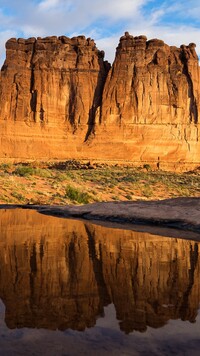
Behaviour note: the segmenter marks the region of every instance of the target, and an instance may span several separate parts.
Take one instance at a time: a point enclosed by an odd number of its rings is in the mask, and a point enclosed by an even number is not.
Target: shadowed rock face
[[[56,37],[21,39],[10,39],[6,44],[6,59],[1,71],[0,90],[0,107],[1,141],[0,158],[44,158],[53,159],[82,158],[106,160],[125,160],[137,163],[148,162],[163,167],[176,168],[182,164],[186,167],[200,164],[199,127],[200,93],[200,73],[195,44],[183,45],[180,48],[169,46],[159,39],[148,40],[145,36],[133,37],[127,32],[121,38],[116,51],[116,57],[112,67],[103,59],[104,53],[98,50],[93,40],[80,36],[71,39],[64,36]]]
[[[1,210],[0,241],[0,297],[6,306],[5,321],[9,328],[33,327],[64,330],[68,328],[79,330],[94,326],[98,317],[103,315],[105,306],[111,303],[115,306],[116,314],[121,330],[128,333],[134,330],[145,331],[148,326],[155,328],[165,325],[169,319],[179,319],[195,322],[200,300],[199,272],[200,274],[199,244],[192,241],[165,238],[144,233],[107,228],[73,220],[59,219],[41,215],[33,211],[12,210],[6,211]]]

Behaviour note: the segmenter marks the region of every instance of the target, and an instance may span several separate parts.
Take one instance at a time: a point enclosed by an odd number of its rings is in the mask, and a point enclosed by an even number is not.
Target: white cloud
[[[182,18],[187,18],[191,20],[192,22],[192,19],[198,19],[199,21],[200,15],[200,5],[199,0],[192,0],[188,1],[184,0],[179,2],[175,2],[167,8],[170,12],[174,11],[172,12],[180,13],[178,14],[184,17]]]
[[[114,57],[117,44],[121,35],[127,30],[134,35],[145,34],[149,39],[155,37],[163,39],[167,43],[179,46],[183,43],[196,42],[199,55],[200,49],[198,42],[200,39],[200,29],[194,25],[192,21],[200,16],[200,9],[199,0],[172,2],[172,0],[164,1],[148,0],[41,0],[0,0],[0,49],[2,54],[5,41],[10,37],[14,36],[19,37],[25,37],[55,35],[60,35],[65,34],[69,36],[84,34],[85,36],[94,38],[99,48],[105,50],[107,58],[111,61]],[[165,16],[170,14],[175,17],[174,13],[179,17],[187,19],[186,23],[171,23],[167,25],[164,21]]]
[[[95,0],[97,1],[91,0],[87,0],[86,2],[87,4],[85,8],[85,2],[81,2],[80,7],[81,10],[87,9],[89,16],[93,15],[93,18],[98,18],[102,16],[104,16],[108,18],[112,21],[120,20],[125,19],[129,19],[133,18],[141,12],[139,10],[141,7],[148,0],[134,0],[136,1],[130,0]]]
[[[115,55],[115,50],[117,46],[119,41],[119,37],[123,34],[120,34],[120,36],[114,36],[106,37],[99,39],[95,41],[97,45],[98,48],[105,51],[106,55],[105,59],[108,59],[110,63],[112,63],[114,59]]]
[[[57,5],[59,4],[59,0],[45,0],[40,3],[39,4],[39,8],[43,10],[47,10],[51,8],[53,8]]]
[[[187,26],[183,26],[179,27],[168,28],[164,27],[151,29],[152,30],[148,31],[148,36],[149,38],[156,37],[164,40],[167,44],[172,45],[179,47],[183,44],[187,45],[190,43],[196,43],[196,51],[199,57],[200,57],[200,40],[199,42],[200,36],[200,29],[195,28]]]
[[[14,0],[0,0],[4,6],[7,6],[7,12],[0,14],[0,30],[11,32],[16,32],[16,36],[25,37],[55,35],[60,35],[65,34],[71,36],[72,33],[83,34],[90,37],[92,32],[97,35],[97,39],[93,36],[96,41],[109,49],[109,55],[112,51],[112,58],[115,51],[112,47],[114,42],[121,33],[116,30],[116,35],[112,34],[112,25],[120,28],[123,21],[138,21],[141,15],[141,8],[148,0],[87,0],[44,0],[40,1],[34,0],[18,0],[18,3]],[[12,16],[8,13],[10,8]],[[2,29],[3,22],[4,24]]]

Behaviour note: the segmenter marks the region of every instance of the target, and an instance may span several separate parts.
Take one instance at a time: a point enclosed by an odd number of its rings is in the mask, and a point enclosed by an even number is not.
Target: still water
[[[11,209],[0,211],[0,355],[113,355],[200,355],[200,318],[199,314],[200,294],[200,247],[198,242],[186,240],[175,238],[170,238],[142,232],[109,228],[87,222],[57,218],[43,215],[31,210]]]

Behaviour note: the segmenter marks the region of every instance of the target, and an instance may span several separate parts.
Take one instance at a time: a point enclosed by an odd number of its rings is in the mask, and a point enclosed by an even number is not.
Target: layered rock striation
[[[126,33],[121,38],[116,53],[116,57],[112,68],[109,73],[104,89],[102,105],[102,123],[109,133],[111,142],[115,142],[117,147],[120,139],[123,144],[124,159],[128,158],[133,161],[140,161],[157,162],[158,167],[165,162],[169,165],[173,162],[197,163],[199,159],[199,114],[200,104],[199,100],[200,88],[199,65],[194,43],[187,46],[183,45],[179,48],[167,46],[163,41],[155,39],[148,41],[145,36],[134,37]],[[119,136],[116,142],[116,127],[118,127]]]
[[[1,137],[0,158],[31,159],[56,159],[81,158],[139,163],[148,163],[167,168],[190,167],[200,165],[199,123],[200,107],[200,72],[198,58],[195,49],[195,44],[183,45],[179,48],[165,44],[162,40],[154,39],[148,41],[145,36],[132,37],[127,31],[120,39],[112,68],[104,58],[104,52],[97,49],[94,41],[81,36],[70,38],[64,36],[58,37],[19,39],[10,39],[6,44],[6,59],[1,71],[0,86],[0,115]]]
[[[97,49],[93,40],[82,36],[75,37],[71,39],[64,36],[58,37],[54,36],[45,38],[29,38],[28,40],[11,38],[6,44],[6,59],[1,71],[0,92],[1,145],[0,157],[22,158],[26,159],[33,158],[46,158],[51,159],[73,157],[77,157],[79,148],[88,138],[93,129],[96,112],[100,112],[99,108],[101,104],[103,88],[110,65],[103,60],[104,52]]]

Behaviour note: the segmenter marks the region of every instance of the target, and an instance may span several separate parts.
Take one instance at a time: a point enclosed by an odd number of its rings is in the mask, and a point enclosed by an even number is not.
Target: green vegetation
[[[76,202],[81,204],[85,204],[89,203],[90,197],[90,195],[86,192],[84,192],[70,185],[69,184],[66,188],[66,193],[65,197],[69,198],[72,202]]]
[[[0,164],[0,204],[4,203],[17,204],[33,203],[38,204],[84,204],[97,201],[135,200],[142,199],[146,200],[161,199],[175,197],[199,197],[200,193],[200,170],[187,173],[178,173],[166,172],[159,170],[153,170],[150,166],[146,164],[142,167],[136,168],[135,167],[109,166],[105,164],[93,166],[88,164],[72,161],[74,162],[63,162],[55,164],[38,162],[13,164],[9,163]]]
[[[148,164],[144,164],[143,167],[145,169],[148,171],[152,170],[151,169],[151,166]]]
[[[14,174],[15,174],[22,177],[26,177],[34,174],[35,172],[34,168],[27,166],[20,165],[15,169]]]
[[[18,166],[17,166],[13,173],[17,175],[22,177],[26,177],[35,175],[39,177],[42,177],[47,178],[51,177],[51,172],[47,169],[36,168],[26,165],[20,165]]]
[[[25,202],[25,198],[24,197],[21,193],[14,191],[10,193],[12,194],[11,195],[15,198],[16,198],[17,201],[21,203],[21,202]]]

